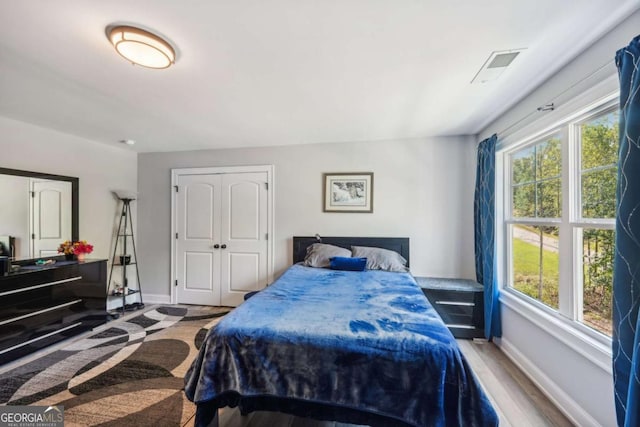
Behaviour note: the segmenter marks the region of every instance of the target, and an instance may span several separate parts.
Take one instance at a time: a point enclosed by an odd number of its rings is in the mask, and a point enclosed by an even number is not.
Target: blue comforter
[[[245,410],[252,410],[251,399],[263,399],[261,409],[286,410],[295,402],[324,405],[343,422],[356,419],[338,416],[343,408],[347,415],[355,410],[389,419],[415,426],[496,426],[498,417],[459,350],[454,338],[426,299],[411,274],[377,271],[351,272],[322,269],[293,265],[273,284],[250,299],[224,318],[210,331],[185,379],[185,391],[188,398],[199,404],[199,411],[207,405],[214,408],[247,404]]]

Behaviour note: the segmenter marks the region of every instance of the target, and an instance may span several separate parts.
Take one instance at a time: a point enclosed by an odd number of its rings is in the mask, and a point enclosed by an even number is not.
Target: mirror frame
[[[72,204],[72,210],[71,214],[72,224],[72,241],[79,241],[79,178],[67,176],[44,173],[5,168],[0,167],[0,174],[20,176],[33,178],[37,178],[61,181],[71,182],[72,188],[71,200]]]

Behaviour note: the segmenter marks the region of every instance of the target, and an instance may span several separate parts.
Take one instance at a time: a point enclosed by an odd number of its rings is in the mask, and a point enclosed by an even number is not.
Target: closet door
[[[176,195],[176,228],[177,232],[176,247],[176,266],[178,294],[178,303],[220,306],[220,217],[222,210],[220,205],[221,175],[180,175],[178,182],[179,191]]]
[[[189,304],[235,306],[242,303],[247,292],[263,289],[268,283],[268,221],[267,172],[239,172],[232,173],[179,175],[177,179],[178,190],[175,200],[176,230],[177,234],[175,254],[177,302]]]
[[[242,303],[245,293],[262,289],[267,285],[268,225],[267,178],[267,172],[254,172],[250,173],[227,173],[222,175],[221,254],[221,306],[236,306]]]

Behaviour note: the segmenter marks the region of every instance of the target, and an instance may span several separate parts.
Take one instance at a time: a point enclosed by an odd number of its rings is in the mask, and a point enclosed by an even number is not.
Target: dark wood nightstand
[[[484,317],[483,286],[473,280],[424,277],[415,277],[418,284],[422,289],[424,293],[452,333],[457,338],[484,338]]]

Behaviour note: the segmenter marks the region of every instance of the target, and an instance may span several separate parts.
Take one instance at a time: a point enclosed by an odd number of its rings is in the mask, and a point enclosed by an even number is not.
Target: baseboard
[[[171,304],[171,299],[170,295],[154,294],[150,294],[144,293],[143,297],[144,299],[144,303],[147,304]]]
[[[502,351],[514,364],[520,368],[523,372],[554,404],[573,424],[583,427],[601,427],[601,425],[550,378],[513,345],[508,340],[503,337],[500,341],[499,346]]]

